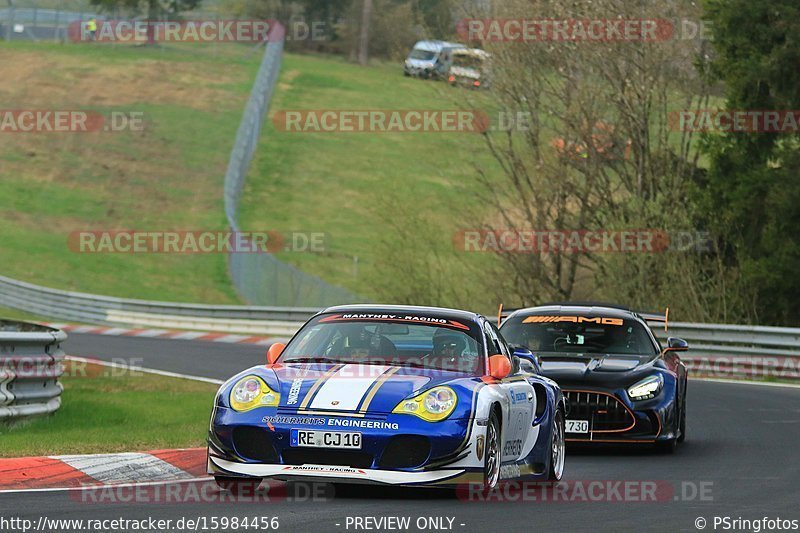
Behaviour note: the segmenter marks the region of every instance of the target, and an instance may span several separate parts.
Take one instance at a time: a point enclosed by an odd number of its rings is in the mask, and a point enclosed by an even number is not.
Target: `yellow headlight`
[[[252,375],[241,379],[233,387],[230,394],[230,404],[233,409],[238,412],[243,412],[251,410],[258,407],[274,407],[278,406],[280,399],[279,393],[271,390],[263,380],[257,376]]]
[[[446,419],[454,410],[457,404],[457,396],[454,390],[449,387],[442,386],[433,388],[418,395],[412,398],[406,399],[399,403],[392,411],[395,414],[411,414],[430,422],[437,422]]]

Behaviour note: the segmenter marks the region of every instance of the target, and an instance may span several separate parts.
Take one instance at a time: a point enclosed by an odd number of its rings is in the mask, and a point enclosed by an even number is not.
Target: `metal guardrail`
[[[678,337],[688,341],[690,350],[681,356],[694,376],[755,379],[772,378],[784,380],[800,380],[800,329],[796,328],[718,324],[702,324],[678,322],[669,322],[669,332],[664,332],[662,323],[652,323],[653,330],[665,346],[667,337]]]
[[[188,304],[117,298],[46,288],[0,276],[0,305],[60,320],[82,323],[157,328],[195,329],[199,330],[264,335],[291,336],[318,308],[247,306]],[[651,323],[653,330],[665,346],[667,336],[684,338],[689,344],[690,350],[682,356],[695,376],[757,379],[769,377],[787,380],[800,380],[800,328],[670,322],[668,332],[664,332],[662,323]]]
[[[252,307],[225,305],[189,304],[118,298],[46,288],[0,276],[0,305],[60,320],[91,324],[191,329],[237,333],[286,336],[294,333],[305,320],[319,310],[318,308]]]
[[[64,354],[60,346],[68,336],[62,331],[47,327],[28,323],[0,320],[0,421],[14,420],[52,413],[60,407],[63,388],[57,379],[62,375]]]

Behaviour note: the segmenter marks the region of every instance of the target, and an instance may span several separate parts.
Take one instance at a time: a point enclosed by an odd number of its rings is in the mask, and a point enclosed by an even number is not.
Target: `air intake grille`
[[[623,431],[632,427],[635,419],[622,403],[612,395],[597,392],[575,391],[563,391],[568,404],[568,419],[573,420],[588,420],[590,431],[603,431],[608,432]]]
[[[283,463],[289,465],[297,465],[312,464],[332,466],[345,466],[355,468],[371,468],[374,458],[371,454],[360,452],[350,451],[303,448],[287,448],[282,453]]]

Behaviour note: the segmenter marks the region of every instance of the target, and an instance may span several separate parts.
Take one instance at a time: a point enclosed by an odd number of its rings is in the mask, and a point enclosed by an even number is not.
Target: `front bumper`
[[[424,78],[429,78],[433,77],[438,74],[438,73],[434,67],[419,67],[409,66],[405,65],[404,68],[404,73],[410,76]]]
[[[659,441],[677,438],[677,411],[673,395],[663,389],[660,394],[651,400],[632,402],[624,390],[610,390],[591,387],[564,385],[563,390],[568,407],[566,441],[572,443],[654,443]],[[588,432],[569,432],[571,421],[588,421]]]
[[[293,480],[358,483],[411,486],[411,485],[448,485],[482,481],[482,470],[478,468],[444,468],[437,470],[412,472],[374,469],[360,469],[348,467],[327,465],[291,465],[238,463],[209,455],[208,464],[209,473],[213,475],[235,476],[261,478],[273,478],[281,480]]]
[[[381,417],[359,418],[345,416],[278,414],[274,410],[262,410],[258,413],[239,413],[223,407],[216,407],[209,434],[208,472],[213,475],[287,479],[319,480],[408,485],[448,483],[463,483],[476,472],[482,476],[482,462],[477,459],[474,448],[477,434],[483,435],[486,429],[474,420],[458,419],[430,423],[409,415],[385,415]],[[303,429],[362,433],[361,448],[357,450],[345,450],[291,446],[291,429]]]

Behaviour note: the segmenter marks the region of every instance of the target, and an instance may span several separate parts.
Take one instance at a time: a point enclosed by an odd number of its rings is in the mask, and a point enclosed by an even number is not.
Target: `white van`
[[[452,60],[452,50],[465,48],[464,45],[444,41],[428,40],[424,40],[416,43],[405,61],[404,68],[404,75],[426,78],[443,78],[447,76]]]

